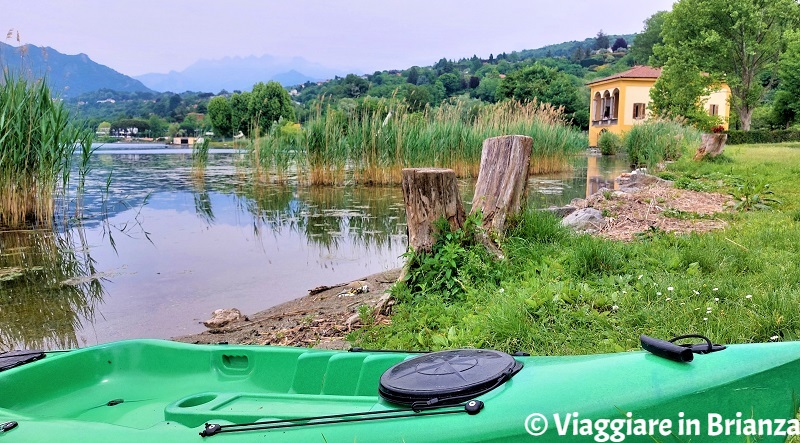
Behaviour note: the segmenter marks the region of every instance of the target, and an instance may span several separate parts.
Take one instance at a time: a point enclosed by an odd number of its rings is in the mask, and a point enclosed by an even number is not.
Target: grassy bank
[[[565,124],[559,111],[547,105],[506,102],[493,105],[458,102],[415,113],[410,112],[405,102],[394,100],[365,101],[352,109],[343,110],[320,104],[314,116],[301,128],[295,125],[274,125],[270,132],[254,140],[252,148],[252,158],[263,179],[281,182],[292,176],[315,185],[351,183],[366,184],[398,184],[401,180],[401,169],[405,167],[444,167],[454,169],[459,177],[477,177],[483,140],[494,136],[512,134],[530,135],[534,138],[531,172],[538,173],[557,171],[566,167],[568,157],[588,146],[586,136]]]
[[[435,349],[457,347],[488,347],[511,351],[522,350],[541,355],[558,355],[624,351],[638,348],[639,333],[665,338],[696,332],[723,343],[757,342],[800,339],[800,191],[795,183],[800,170],[800,145],[744,146],[729,147],[724,159],[696,163],[684,157],[666,172],[680,187],[733,194],[737,199],[737,209],[724,216],[730,227],[704,235],[674,235],[656,231],[626,244],[569,232],[547,213],[527,212],[510,232],[504,246],[505,258],[502,262],[489,261],[481,247],[460,241],[457,235],[441,241],[434,255],[425,259],[424,273],[393,290],[400,302],[395,308],[391,325],[365,328],[350,336],[361,347],[399,349]]]

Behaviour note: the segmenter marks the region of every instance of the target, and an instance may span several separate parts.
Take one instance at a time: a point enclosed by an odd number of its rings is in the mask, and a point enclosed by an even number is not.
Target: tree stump
[[[461,228],[465,219],[465,213],[458,189],[456,176],[454,171],[450,169],[430,168],[404,168],[402,172],[402,185],[407,218],[409,247],[417,251],[431,252],[434,241],[434,223],[443,216],[447,219],[453,229]]]
[[[481,211],[483,215],[482,229],[497,236],[503,236],[507,218],[519,212],[526,196],[529,166],[532,147],[532,137],[515,135],[496,137],[485,140],[483,144],[480,168],[473,199],[471,213]]]
[[[695,161],[701,160],[705,157],[715,157],[723,153],[728,136],[727,134],[717,133],[708,134],[710,133],[704,133],[701,137],[701,144],[694,156]]]

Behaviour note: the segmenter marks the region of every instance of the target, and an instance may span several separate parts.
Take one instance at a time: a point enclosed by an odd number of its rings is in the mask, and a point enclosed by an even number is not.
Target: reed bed
[[[304,128],[286,125],[275,125],[268,133],[254,141],[252,151],[253,165],[261,169],[258,175],[280,182],[293,167],[299,179],[314,185],[360,184],[365,185],[390,185],[401,183],[401,169],[408,167],[441,167],[453,169],[460,178],[477,177],[483,140],[494,136],[518,134],[531,136],[534,140],[530,173],[547,173],[569,168],[568,157],[588,146],[586,136],[565,123],[560,110],[547,104],[510,102],[495,104],[471,104],[458,101],[416,113],[410,112],[405,101],[392,99],[365,102],[352,110],[344,111],[321,102]]]
[[[651,120],[635,126],[625,134],[623,145],[633,166],[641,166],[652,168],[665,161],[673,161],[700,145],[701,139],[701,132],[693,127],[676,120]]]
[[[54,214],[56,191],[66,192],[76,146],[81,146],[82,153],[78,170],[84,174],[88,171],[88,160],[90,156],[93,133],[87,128],[70,124],[68,113],[60,102],[53,99],[45,81],[29,81],[22,77],[6,72],[0,82],[0,226],[13,227],[51,222]],[[79,192],[82,188],[82,180],[79,184]]]

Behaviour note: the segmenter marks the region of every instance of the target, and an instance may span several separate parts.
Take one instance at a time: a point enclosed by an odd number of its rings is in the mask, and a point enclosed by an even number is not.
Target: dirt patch
[[[357,281],[309,290],[308,295],[254,314],[218,329],[212,329],[198,334],[174,338],[178,341],[193,343],[220,343],[295,346],[346,349],[350,346],[344,338],[352,329],[360,327],[359,306],[368,305],[375,322],[388,322],[386,290],[399,278],[400,268],[369,276]],[[639,233],[657,230],[680,233],[701,232],[724,228],[727,224],[714,216],[730,208],[732,197],[714,193],[704,193],[674,188],[670,182],[647,177],[644,182],[633,180],[623,184],[620,191],[602,190],[587,199],[574,202],[577,207],[590,207],[600,210],[605,215],[605,223],[596,234],[612,239],[631,240]]]
[[[221,328],[208,330],[198,334],[173,338],[173,340],[190,343],[214,344],[219,343],[316,347],[332,349],[347,349],[350,345],[345,341],[345,337],[352,329],[360,327],[359,307],[366,304],[376,322],[384,322],[389,321],[385,315],[387,307],[383,305],[388,299],[386,291],[400,276],[400,268],[375,274],[356,281],[311,289],[306,296],[281,304],[226,325]]]
[[[599,209],[603,214],[607,223],[599,230],[598,235],[612,239],[628,241],[640,233],[652,232],[656,230],[675,233],[704,232],[725,228],[728,224],[715,216],[732,208],[732,197],[717,193],[706,193],[674,188],[672,182],[657,180],[646,185],[627,188],[618,191],[604,190],[591,196],[577,205]]]

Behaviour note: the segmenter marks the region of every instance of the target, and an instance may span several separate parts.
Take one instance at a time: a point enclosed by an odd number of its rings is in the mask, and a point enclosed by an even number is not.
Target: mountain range
[[[240,57],[227,57],[215,60],[199,60],[181,72],[172,71],[166,74],[146,74],[134,77],[151,89],[162,92],[169,91],[176,92],[193,91],[217,92],[223,89],[228,91],[241,90],[250,90],[256,82],[276,81],[285,86],[297,85],[310,81],[324,80],[354,72],[333,69],[309,61],[301,57],[277,57],[269,55],[258,56]]]
[[[53,93],[64,98],[76,97],[84,93],[104,89],[109,89],[126,92],[153,92],[139,81],[93,61],[85,54],[67,55],[49,47],[40,47],[33,45],[27,45],[16,47],[0,42],[0,66],[6,67],[11,71],[35,78],[46,76]]]

